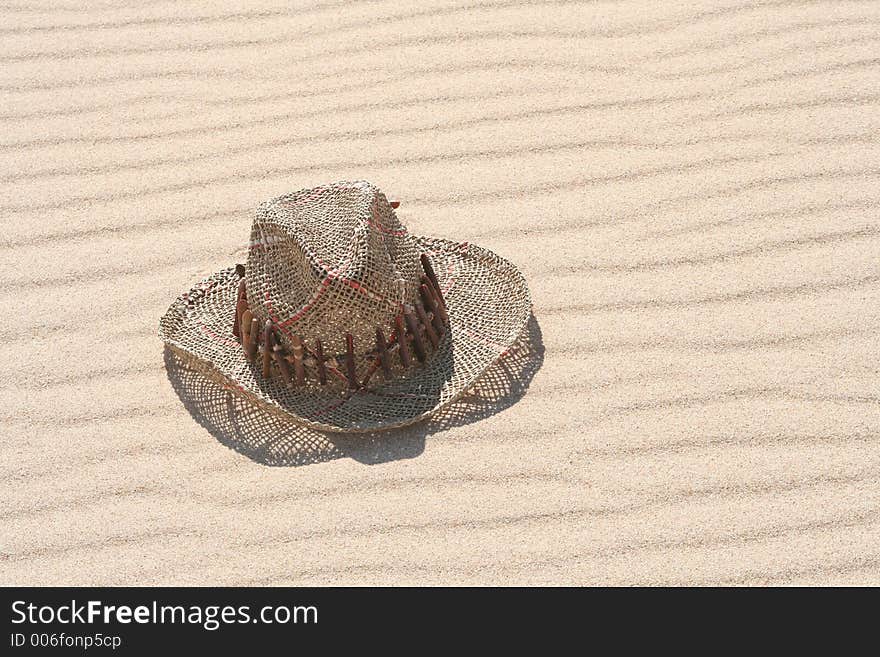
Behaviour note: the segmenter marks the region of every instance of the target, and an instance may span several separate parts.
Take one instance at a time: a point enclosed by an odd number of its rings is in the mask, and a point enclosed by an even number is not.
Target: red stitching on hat
[[[341,276],[336,278],[338,280],[366,296],[371,298],[375,298],[381,301],[386,301],[385,297],[371,290],[361,283],[349,278]]]
[[[407,234],[407,230],[403,226],[398,230],[393,230],[382,225],[381,220],[378,216],[378,210],[377,208],[378,198],[375,197],[370,207],[370,217],[365,219],[365,223],[369,226],[381,233],[390,235],[392,236],[401,237]]]
[[[446,270],[448,282],[445,288],[441,290],[444,297],[445,298],[448,293],[453,287],[455,283],[455,261],[451,259],[447,261]],[[432,256],[436,256],[440,252],[435,250],[427,252]],[[467,242],[460,245],[466,251],[469,246]]]
[[[448,294],[453,287],[455,283],[455,264],[454,260],[449,260],[447,264],[447,276],[449,283],[443,291],[444,299]]]
[[[383,301],[387,301],[383,296],[371,290],[362,284],[346,277],[342,276],[337,273],[347,267],[351,259],[333,270],[329,270],[327,274],[320,284],[320,289],[290,318],[282,322],[276,321],[285,334],[289,334],[286,328],[291,324],[302,318],[317,302],[326,291],[333,280],[338,280],[344,284],[354,289],[365,296]],[[326,270],[328,269],[319,259],[315,258],[319,265]],[[267,291],[267,305],[270,304]]]
[[[510,348],[505,345],[501,345],[484,337],[465,327],[463,330],[472,338],[493,349],[503,354]]]
[[[386,234],[393,236],[400,237],[404,236],[408,234],[406,228],[399,230],[394,230],[386,228],[380,224],[368,219],[366,222],[369,226],[381,233]]]
[[[288,334],[286,327],[300,319],[309,311],[325,292],[329,285],[332,279],[329,275],[322,280],[320,289],[318,291],[309,301],[300,308],[300,310],[287,320],[278,323],[278,325],[285,334]]]
[[[282,324],[273,310],[269,292],[267,290],[265,293],[265,299],[267,312],[274,323],[277,327],[281,328],[283,333]]]
[[[308,418],[313,419],[319,417],[324,414],[330,411],[340,407],[348,401],[351,398],[350,395],[339,401],[335,402],[320,410],[307,416]]]
[[[407,398],[422,399],[427,397],[429,395],[412,393],[401,393],[403,392],[396,393],[382,392],[375,390],[363,390],[362,393],[381,397],[402,398]]]
[[[204,324],[200,323],[199,325],[200,329],[210,337],[218,341],[234,347],[240,347],[239,343],[230,340],[216,333],[209,328]]]

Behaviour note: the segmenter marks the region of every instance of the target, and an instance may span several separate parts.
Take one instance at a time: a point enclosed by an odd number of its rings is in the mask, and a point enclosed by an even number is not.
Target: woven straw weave
[[[450,322],[437,349],[430,352],[425,363],[415,362],[405,371],[396,357],[390,382],[377,375],[366,388],[353,391],[340,384],[320,385],[310,376],[305,387],[287,387],[278,375],[263,379],[259,363],[249,363],[232,331],[239,281],[234,266],[207,278],[177,300],[160,321],[160,337],[201,372],[269,410],[281,413],[314,428],[330,431],[372,431],[405,425],[423,418],[458,398],[514,343],[529,319],[531,305],[527,286],[520,272],[509,262],[486,250],[472,245],[410,235],[400,223],[383,193],[367,182],[342,182],[288,194],[261,205],[254,220],[245,277],[249,308],[262,323],[269,317],[279,328],[279,340],[289,347],[292,335],[300,336],[309,347],[320,337],[327,356],[344,353],[346,332],[354,337],[359,380],[375,361],[375,330],[378,325],[389,335],[395,317],[403,308],[419,302],[420,255],[425,252],[431,260],[446,302]]]
[[[278,325],[280,341],[290,348],[290,336],[295,334],[311,345],[317,337],[322,340],[327,354],[345,353],[345,334],[350,333],[354,338],[359,378],[363,377],[372,360],[363,355],[375,345],[375,327],[381,327],[387,334],[404,303],[418,301],[419,276],[422,272],[419,247],[399,222],[385,196],[367,182],[337,184],[298,192],[275,199],[260,206],[253,226],[246,275],[249,307],[262,322],[269,317]]]

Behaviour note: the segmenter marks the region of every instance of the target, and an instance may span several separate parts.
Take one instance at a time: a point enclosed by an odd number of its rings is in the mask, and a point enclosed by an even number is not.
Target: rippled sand
[[[0,22],[0,250],[2,402],[0,584],[671,584],[880,583],[880,85],[880,2],[389,2],[205,5],[146,0],[127,10],[105,3],[13,1]],[[327,437],[252,412],[166,355],[156,333],[159,316],[194,280],[243,259],[252,209],[262,200],[305,186],[351,177],[369,179],[403,202],[398,214],[413,231],[483,244],[520,265],[531,284],[536,314],[521,348],[470,397],[431,423],[381,437]]]

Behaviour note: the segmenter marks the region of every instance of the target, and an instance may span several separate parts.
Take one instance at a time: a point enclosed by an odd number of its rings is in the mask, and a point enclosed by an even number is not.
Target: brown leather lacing
[[[394,324],[387,340],[382,327],[376,326],[375,348],[362,355],[373,360],[363,380],[358,382],[356,374],[356,355],[353,335],[345,335],[346,352],[335,356],[325,356],[321,339],[315,339],[313,350],[297,335],[292,335],[290,352],[286,350],[276,336],[276,329],[271,319],[267,320],[262,328],[248,306],[243,264],[235,267],[240,280],[232,332],[240,340],[247,360],[252,363],[261,362],[263,378],[269,379],[276,369],[288,387],[304,386],[310,377],[322,385],[328,384],[328,374],[345,383],[351,389],[366,388],[375,373],[381,369],[385,381],[392,378],[393,355],[397,356],[404,371],[412,365],[414,355],[419,362],[424,363],[432,350],[437,348],[449,322],[445,305],[437,277],[427,255],[423,253],[420,258],[423,270],[418,301],[404,306],[404,312],[395,317]]]

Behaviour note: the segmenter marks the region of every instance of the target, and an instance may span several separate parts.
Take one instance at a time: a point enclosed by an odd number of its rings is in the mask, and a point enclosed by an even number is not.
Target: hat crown
[[[421,268],[419,247],[399,221],[384,194],[376,186],[364,181],[334,183],[281,196],[259,206],[254,220],[245,276],[249,308],[261,320],[271,319],[278,328],[278,339],[289,346],[293,334],[307,341],[319,339],[330,348],[343,349],[346,334],[352,334],[357,344],[366,345],[374,342],[376,326],[388,331],[404,304],[418,298]]]

